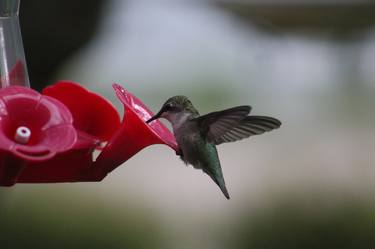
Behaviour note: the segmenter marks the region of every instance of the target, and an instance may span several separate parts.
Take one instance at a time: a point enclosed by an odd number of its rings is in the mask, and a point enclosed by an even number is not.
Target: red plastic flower
[[[70,112],[62,103],[55,99],[47,96],[44,96],[33,90],[25,87],[14,86],[0,90],[0,150],[2,155],[0,175],[6,185],[12,184],[19,175],[28,162],[33,164],[51,159],[58,154],[71,150],[77,142],[78,136],[76,129],[73,126],[73,119]],[[92,144],[96,142],[92,141]]]
[[[96,137],[102,141],[108,141],[120,126],[120,118],[117,111],[110,102],[99,95],[89,91],[81,86],[75,83],[67,81],[61,81],[44,89],[42,94],[44,94],[57,99],[63,103],[71,112],[73,116],[73,125],[79,130],[83,131]]]
[[[17,182],[34,183],[53,182],[100,181],[111,171],[142,149],[152,144],[166,144],[177,151],[177,145],[173,136],[169,130],[159,122],[154,122],[149,125],[144,122],[153,115],[141,101],[118,85],[114,85],[115,92],[125,108],[124,117],[122,123],[117,112],[111,103],[102,97],[89,91],[73,82],[63,81],[46,88],[42,95],[28,88],[15,86],[10,87],[0,90],[0,185],[11,185]],[[101,149],[100,143],[108,142],[95,162],[92,154],[95,149]]]
[[[0,124],[1,128],[0,137],[1,141],[0,148],[3,151],[8,151],[22,159],[30,161],[40,161],[52,158],[56,154],[71,149],[77,138],[77,133],[72,124],[73,120],[69,111],[63,104],[56,100],[47,96],[43,96],[37,92],[28,88],[15,86],[6,88],[0,91]],[[24,127],[23,132],[31,133],[27,142],[17,141],[17,129]]]
[[[117,84],[113,84],[117,96],[124,106],[124,117],[120,128],[113,136],[97,159],[94,165],[100,170],[96,172],[96,177],[103,178],[108,173],[134,155],[142,149],[150,145],[157,144],[165,144],[176,151],[179,149],[172,133],[160,122],[154,122],[150,124],[144,123],[154,115],[141,101],[132,94]]]

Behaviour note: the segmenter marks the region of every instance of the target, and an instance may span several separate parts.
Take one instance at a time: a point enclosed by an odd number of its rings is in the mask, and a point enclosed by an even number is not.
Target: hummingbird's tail
[[[229,200],[230,198],[228,191],[225,184],[224,178],[222,176],[220,177],[216,177],[211,174],[208,172],[204,170],[204,172],[208,174],[214,182],[218,185],[225,197]]]
[[[224,182],[221,184],[217,182],[216,183],[219,187],[226,198],[229,200],[230,198],[228,191]]]

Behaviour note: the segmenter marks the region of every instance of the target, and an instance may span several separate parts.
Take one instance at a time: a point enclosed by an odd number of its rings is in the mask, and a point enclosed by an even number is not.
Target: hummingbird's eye
[[[169,111],[173,108],[172,105],[173,104],[169,104],[165,105],[164,109],[165,111]]]

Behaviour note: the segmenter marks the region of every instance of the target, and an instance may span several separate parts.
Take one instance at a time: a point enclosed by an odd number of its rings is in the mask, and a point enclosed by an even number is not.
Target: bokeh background
[[[142,151],[113,172],[102,183],[24,184],[0,189],[0,247],[5,249],[32,248],[79,248],[118,249],[122,248],[183,249],[201,248],[206,249],[298,249],[375,249],[375,123],[375,5],[373,1],[347,0],[279,0],[208,0],[204,1],[184,0],[86,0],[21,1],[21,26],[32,87],[40,89],[58,79],[74,80],[110,99],[121,110],[111,88],[113,82],[119,83],[134,93],[156,111],[169,96],[180,94],[187,95],[202,113],[243,104],[252,105],[254,114],[274,116],[283,122],[281,129],[232,144],[225,144],[218,147],[226,182],[232,199],[228,202],[213,182],[201,172],[185,166],[166,146],[152,146]]]

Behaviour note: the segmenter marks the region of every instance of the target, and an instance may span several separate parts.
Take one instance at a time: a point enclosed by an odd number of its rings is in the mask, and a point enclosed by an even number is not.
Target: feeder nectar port
[[[30,129],[24,126],[21,126],[17,128],[14,139],[15,139],[16,142],[22,144],[27,144],[30,138],[31,134],[31,133]]]

